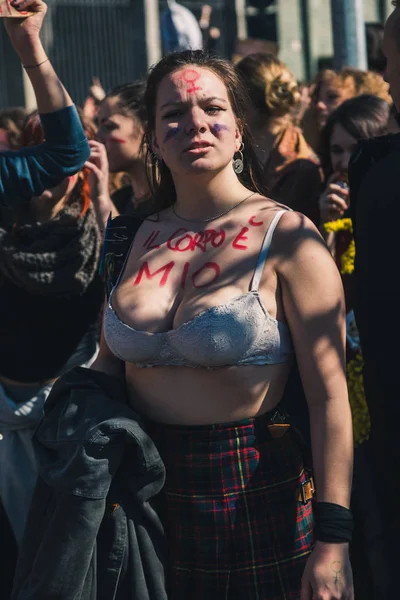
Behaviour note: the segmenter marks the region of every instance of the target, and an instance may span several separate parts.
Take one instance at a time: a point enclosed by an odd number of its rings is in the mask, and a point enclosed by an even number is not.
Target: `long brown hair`
[[[177,70],[189,65],[207,69],[213,72],[226,86],[230,102],[242,134],[243,143],[244,167],[243,173],[238,176],[242,184],[252,191],[263,194],[262,170],[256,155],[254,143],[247,125],[245,116],[249,105],[249,98],[246,90],[236,72],[233,63],[200,50],[170,53],[153,67],[148,78],[145,99],[148,121],[144,138],[146,146],[148,175],[149,183],[156,205],[159,210],[172,205],[176,200],[176,190],[170,170],[162,161],[158,161],[151,150],[153,137],[155,132],[157,94],[160,84],[164,78]]]

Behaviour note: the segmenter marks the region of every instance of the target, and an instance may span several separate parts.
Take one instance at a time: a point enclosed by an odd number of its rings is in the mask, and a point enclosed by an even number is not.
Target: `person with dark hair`
[[[143,138],[147,120],[146,110],[144,104],[145,82],[137,81],[117,86],[109,92],[99,106],[97,117],[98,128],[97,141],[90,141],[91,155],[85,166],[93,173],[90,179],[91,195],[98,214],[100,227],[103,229],[110,212],[115,216],[120,214],[142,217],[147,216],[152,210],[152,206],[146,170],[145,149],[143,145]],[[109,192],[109,173],[125,173],[131,182],[113,193],[111,198]]]
[[[20,204],[42,193],[44,189],[54,187],[67,177],[76,174],[82,167],[89,155],[89,147],[77,114],[70,97],[59,80],[45,52],[40,40],[40,32],[47,10],[46,4],[40,0],[14,0],[11,6],[20,11],[28,10],[34,14],[26,18],[4,18],[5,27],[12,43],[32,84],[45,133],[46,143],[28,150],[0,152],[0,205],[13,205]]]
[[[251,100],[251,109],[248,116],[252,134],[257,147],[257,154],[264,170],[263,179],[268,195],[275,200],[285,203],[293,209],[303,213],[318,225],[319,220],[318,201],[322,186],[322,174],[319,167],[319,160],[307,143],[300,129],[293,124],[293,112],[301,102],[301,95],[297,81],[286,65],[271,54],[258,53],[247,56],[237,63],[236,68],[243,81]]]
[[[338,271],[315,226],[306,217],[264,196],[257,156],[246,121],[248,96],[232,63],[198,50],[167,55],[150,71],[145,98],[148,122],[145,133],[152,194],[158,212],[143,221],[131,242],[124,265],[116,277],[105,308],[100,354],[91,368],[124,381],[130,406],[142,416],[166,466],[166,483],[159,499],[169,546],[168,594],[170,598],[267,599],[319,597],[353,599],[348,548],[353,523],[349,508],[353,444],[345,375],[345,331],[343,291]],[[280,403],[294,354],[296,354],[309,405],[317,502],[313,505],[314,481],[299,438]]]
[[[351,551],[355,575],[355,593],[364,599],[379,597],[378,588],[380,576],[381,561],[376,558],[381,553],[376,540],[376,533],[380,530],[381,526],[374,489],[373,480],[367,458],[369,449],[368,440],[370,432],[370,418],[366,401],[362,377],[363,357],[360,346],[360,340],[354,313],[354,246],[353,229],[350,213],[350,199],[348,181],[348,171],[350,159],[360,140],[367,140],[387,133],[390,110],[389,104],[380,98],[368,94],[345,101],[331,114],[322,133],[321,140],[322,162],[328,182],[326,189],[320,200],[321,218],[321,230],[334,256],[341,275],[345,292],[346,307],[347,341],[346,350],[348,389],[350,402],[352,409],[355,452],[354,482],[352,500],[352,507],[355,517],[355,539]],[[380,205],[376,205],[376,212],[381,210]]]
[[[350,158],[360,140],[368,139],[380,136],[387,133],[390,114],[390,105],[384,100],[372,95],[362,95],[345,102],[331,114],[321,134],[321,160],[327,182],[326,188],[320,199],[320,209],[322,223],[335,220],[343,216],[349,208],[348,169]],[[347,185],[342,185],[343,181]]]
[[[20,544],[36,479],[37,471],[32,435],[43,414],[44,403],[56,379],[76,365],[90,365],[97,353],[99,333],[98,321],[104,297],[103,285],[98,274],[101,236],[97,226],[95,212],[89,198],[88,173],[82,170],[77,174],[69,176],[56,187],[46,190],[26,204],[14,209],[9,228],[2,222],[0,226],[0,308],[3,318],[0,323],[0,429],[1,433],[0,454],[0,499],[10,522],[15,540]],[[25,151],[43,143],[45,132],[39,115],[36,111],[28,117],[22,130],[21,141]],[[95,132],[83,122],[86,136],[90,137]]]
[[[398,245],[400,214],[399,190],[400,182],[400,134],[390,134],[376,139],[360,141],[349,165],[350,207],[354,230],[355,248],[355,280],[354,311],[359,333],[364,362],[364,384],[371,422],[369,464],[373,471],[375,492],[378,496],[380,513],[383,520],[383,531],[377,540],[384,549],[382,556],[386,569],[384,589],[379,598],[395,598],[398,594],[398,542],[400,534],[400,518],[397,499],[400,492],[400,447],[398,441],[398,425],[400,418],[400,405],[398,401],[398,342],[400,338],[399,297],[396,274],[398,269]],[[393,2],[395,9],[385,23],[383,48],[387,61],[386,75],[395,106],[400,111],[400,2]]]

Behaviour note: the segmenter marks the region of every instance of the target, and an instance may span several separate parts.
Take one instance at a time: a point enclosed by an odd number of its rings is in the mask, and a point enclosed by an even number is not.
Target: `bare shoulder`
[[[288,206],[278,202],[268,197],[257,194],[254,198],[253,203],[257,204],[260,214],[265,214],[267,211],[272,213],[272,212],[284,210],[291,212],[291,210]]]
[[[339,273],[334,261],[318,229],[310,219],[301,213],[293,211],[286,211],[280,219],[275,232],[271,251],[276,261],[276,267],[282,273],[288,273],[293,271],[302,272],[318,269],[321,273],[329,271],[332,271],[336,277]]]
[[[301,213],[291,210],[287,210],[282,215],[277,226],[274,243],[278,251],[284,247],[293,251],[297,246],[307,242],[313,242],[325,250],[327,250],[326,244],[317,228],[311,220]]]

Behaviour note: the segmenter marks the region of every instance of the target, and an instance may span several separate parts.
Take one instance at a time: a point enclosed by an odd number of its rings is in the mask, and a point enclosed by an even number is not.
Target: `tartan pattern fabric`
[[[168,537],[169,557],[169,600],[299,600],[301,579],[313,543],[312,501],[304,504],[296,500],[296,489],[308,478],[303,466],[302,454],[295,434],[290,430],[281,437],[273,440],[268,429],[268,421],[264,416],[234,424],[192,427],[176,426],[162,426],[154,438],[166,466],[167,478],[163,493],[166,532]]]

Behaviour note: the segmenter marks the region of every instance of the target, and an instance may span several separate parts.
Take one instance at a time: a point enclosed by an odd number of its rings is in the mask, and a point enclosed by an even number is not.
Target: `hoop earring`
[[[242,150],[244,149],[244,144],[242,143],[240,148],[237,153],[239,154],[239,158],[233,159],[233,166],[234,172],[238,175],[242,173],[244,169],[244,159]]]

